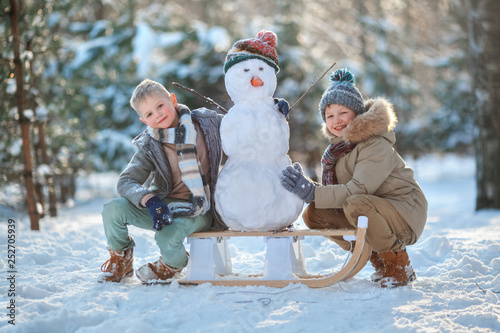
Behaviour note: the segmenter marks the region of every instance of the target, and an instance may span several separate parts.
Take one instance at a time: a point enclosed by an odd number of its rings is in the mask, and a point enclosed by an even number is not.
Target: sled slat
[[[296,230],[266,231],[234,231],[230,230],[212,231],[199,232],[189,235],[189,237],[196,238],[223,237],[246,237],[250,236],[263,237],[283,237],[306,236],[342,236],[346,235],[355,236],[356,234],[356,230],[344,229],[298,229]]]

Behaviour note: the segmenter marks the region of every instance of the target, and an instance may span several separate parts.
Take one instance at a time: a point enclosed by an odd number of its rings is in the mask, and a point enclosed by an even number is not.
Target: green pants
[[[112,200],[104,205],[102,213],[104,229],[107,240],[108,247],[113,250],[123,251],[127,249],[135,246],[135,241],[128,235],[128,225],[132,225],[147,230],[154,230],[152,227],[152,217],[147,209],[140,209],[124,198],[118,198]],[[180,217],[174,218],[173,223],[165,226],[159,231],[155,231],[155,239],[160,251],[161,257],[163,262],[168,265],[175,268],[181,268],[186,266],[188,259],[184,245],[184,240],[192,233],[208,230],[212,223],[213,218],[210,212],[204,215],[200,215],[195,217]],[[169,203],[175,200],[164,199],[164,202]]]

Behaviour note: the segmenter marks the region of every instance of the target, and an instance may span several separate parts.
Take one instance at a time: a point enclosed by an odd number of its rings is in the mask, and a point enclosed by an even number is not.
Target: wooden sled
[[[185,277],[176,281],[181,285],[196,285],[207,283],[218,286],[266,286],[280,288],[293,284],[303,284],[313,288],[320,288],[330,286],[338,282],[343,281],[354,276],[365,266],[371,255],[371,247],[366,242],[366,236],[368,221],[366,217],[362,216],[358,219],[358,225],[356,230],[339,229],[330,229],[314,230],[310,229],[288,230],[273,232],[243,232],[227,230],[223,231],[211,231],[194,233],[189,236],[188,241],[191,245],[190,259]],[[324,275],[311,275],[306,272],[300,239],[310,236],[340,236],[352,243],[353,249],[349,260],[338,272]],[[245,276],[233,274],[226,240],[232,237],[267,237],[267,250],[264,274]],[[292,260],[282,259],[288,256],[289,252]],[[166,281],[159,284],[169,284],[173,281]],[[279,252],[280,245],[284,251]]]

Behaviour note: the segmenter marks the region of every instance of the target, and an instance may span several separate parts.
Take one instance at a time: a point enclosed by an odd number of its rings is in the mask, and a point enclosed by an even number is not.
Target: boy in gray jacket
[[[112,200],[104,205],[102,213],[104,227],[110,258],[102,266],[98,282],[120,282],[124,277],[133,276],[133,254],[134,240],[128,234],[128,225],[155,231],[155,239],[161,255],[157,261],[143,265],[136,272],[137,277],[144,282],[157,279],[164,280],[172,277],[187,265],[188,256],[183,243],[189,234],[206,230],[212,227],[223,229],[227,228],[214,211],[213,196],[221,158],[221,146],[219,134],[220,123],[223,116],[204,108],[191,111],[185,106],[177,103],[175,95],[170,93],[160,83],[147,79],[137,86],[129,102],[148,128],[132,141],[139,148],[125,169],[119,176],[117,190],[120,197]]]

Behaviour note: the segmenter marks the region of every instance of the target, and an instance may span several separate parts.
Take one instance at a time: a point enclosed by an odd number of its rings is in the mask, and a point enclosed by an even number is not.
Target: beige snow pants
[[[306,225],[311,229],[355,229],[357,225],[357,220],[359,216],[365,216],[368,218],[367,241],[375,252],[401,251],[405,249],[406,245],[414,244],[417,240],[417,237],[392,204],[385,199],[376,196],[363,194],[349,196],[343,206],[345,215],[341,215],[334,209],[316,209],[313,201],[307,206],[303,214],[303,219]],[[331,236],[330,238],[345,250],[350,250],[350,244],[341,237]]]

